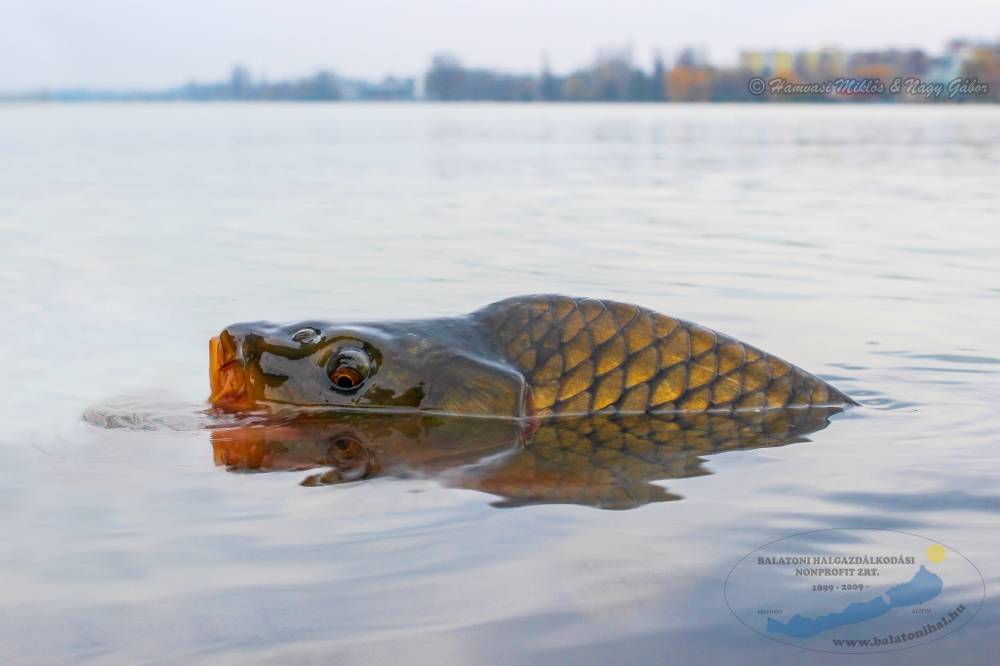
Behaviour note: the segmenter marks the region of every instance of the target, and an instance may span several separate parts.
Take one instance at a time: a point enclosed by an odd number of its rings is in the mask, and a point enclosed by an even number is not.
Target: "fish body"
[[[324,409],[390,412],[411,412],[520,419],[537,417],[661,413],[692,414],[728,414],[794,408],[843,408],[857,403],[825,381],[775,356],[708,328],[634,305],[607,300],[551,295],[534,295],[506,299],[461,317],[346,324],[309,321],[284,326],[259,322],[230,326],[211,342],[212,405],[233,410]]]

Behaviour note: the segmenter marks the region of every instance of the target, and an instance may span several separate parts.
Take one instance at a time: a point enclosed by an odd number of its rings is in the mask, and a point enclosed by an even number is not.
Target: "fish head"
[[[430,320],[407,322],[382,322],[375,324],[334,324],[316,321],[276,324],[261,321],[233,324],[210,340],[211,405],[222,410],[241,412],[298,409],[377,411],[382,412],[429,412],[445,414],[518,418],[525,415],[528,387],[522,374],[491,352],[472,323],[455,320]]]

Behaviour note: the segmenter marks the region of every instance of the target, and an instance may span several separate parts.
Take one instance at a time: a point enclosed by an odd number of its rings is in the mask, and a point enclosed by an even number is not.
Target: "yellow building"
[[[740,69],[749,73],[756,75],[762,75],[766,73],[766,58],[764,52],[757,50],[745,50],[740,53]]]
[[[786,51],[775,51],[770,54],[771,70],[772,75],[787,78],[793,78],[795,70],[794,65],[795,59],[793,53]]]

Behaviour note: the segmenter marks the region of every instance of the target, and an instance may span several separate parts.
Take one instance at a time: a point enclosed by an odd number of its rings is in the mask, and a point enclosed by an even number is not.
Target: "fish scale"
[[[635,305],[606,300],[549,295],[510,298],[493,304],[473,314],[489,329],[497,348],[524,376],[531,390],[530,407],[537,415],[561,415],[590,413],[677,412],[724,412],[795,407],[830,407],[854,404],[852,400],[823,381],[804,370],[717,331]]]

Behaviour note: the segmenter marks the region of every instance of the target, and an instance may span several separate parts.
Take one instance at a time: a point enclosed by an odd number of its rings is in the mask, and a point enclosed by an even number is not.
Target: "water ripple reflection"
[[[273,425],[262,424],[216,429],[211,435],[215,463],[231,471],[250,472],[295,471],[326,468],[301,480],[301,485],[333,485],[381,476],[434,478],[451,487],[479,490],[504,498],[493,506],[508,507],[548,503],[574,503],[608,509],[626,509],[681,498],[650,482],[708,474],[703,456],[726,451],[779,446],[807,440],[806,435],[825,428],[836,409],[814,408],[777,410],[734,415],[682,414],[623,416],[596,416],[542,420],[527,431],[519,421],[418,416],[331,414]]]

